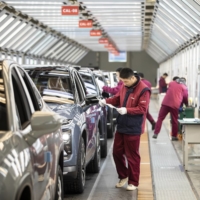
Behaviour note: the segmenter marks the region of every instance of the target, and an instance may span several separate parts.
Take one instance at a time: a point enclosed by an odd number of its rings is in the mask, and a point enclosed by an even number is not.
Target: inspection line
[[[93,197],[94,192],[99,181],[102,174],[107,163],[110,155],[111,155],[112,150],[114,141],[113,141],[110,148],[106,159],[103,164],[96,180],[88,197],[87,200],[92,200],[92,195]]]

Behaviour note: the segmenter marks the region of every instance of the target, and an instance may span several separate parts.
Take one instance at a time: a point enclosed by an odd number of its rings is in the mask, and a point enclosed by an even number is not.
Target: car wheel
[[[107,155],[107,131],[104,135],[104,140],[101,144],[101,158],[105,158]]]
[[[87,167],[87,172],[94,173],[98,173],[100,170],[101,154],[101,150],[100,139],[99,129],[98,127],[97,135],[96,148],[94,156],[94,159],[90,161],[90,162]]]
[[[55,200],[63,200],[63,173],[60,166],[58,164],[58,171],[57,176],[56,187]]]
[[[77,171],[77,175],[76,179],[72,181],[67,181],[66,179],[65,186],[65,192],[68,193],[83,193],[85,184],[86,173],[85,166],[86,160],[85,147],[84,140],[85,139],[81,138],[79,148],[78,154]]]
[[[113,138],[114,126],[113,120],[108,127],[107,130],[107,137],[109,138]]]

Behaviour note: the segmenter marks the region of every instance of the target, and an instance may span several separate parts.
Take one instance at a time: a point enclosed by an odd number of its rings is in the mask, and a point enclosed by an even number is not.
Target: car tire
[[[75,193],[79,194],[83,193],[85,184],[86,176],[86,170],[85,168],[86,162],[85,145],[84,140],[81,136],[79,147],[78,155],[77,170],[77,176],[75,180],[71,181],[65,181],[65,192],[68,193]]]
[[[61,169],[60,165],[58,165],[58,170],[57,174],[56,187],[55,200],[63,200],[63,193],[64,195],[63,190],[63,173]]]
[[[107,138],[113,138],[113,137],[114,133],[113,135],[114,129],[114,127],[113,120],[107,128]]]
[[[95,152],[94,157],[90,162],[87,167],[87,172],[92,173],[98,173],[100,170],[101,154],[101,150],[100,139],[99,129],[98,127],[97,136],[96,148]]]
[[[107,156],[107,129],[106,132],[104,135],[104,141],[102,142],[101,149],[101,158],[106,158]]]

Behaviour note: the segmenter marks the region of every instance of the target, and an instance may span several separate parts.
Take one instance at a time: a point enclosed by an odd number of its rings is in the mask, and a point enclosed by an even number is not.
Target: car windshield
[[[74,100],[74,96],[72,90],[71,81],[70,83],[70,78],[69,74],[65,74],[57,72],[51,72],[47,74],[43,72],[44,73],[39,73],[39,75],[34,76],[36,77],[31,76],[31,73],[29,73],[33,80],[40,93],[43,97],[46,96],[56,97],[70,99],[70,100]]]
[[[0,65],[0,131],[4,131],[8,130],[7,115],[6,101],[6,97],[5,92],[4,83],[2,73],[2,69]]]
[[[114,82],[117,83],[118,83],[118,82],[117,78],[116,73],[113,73]]]
[[[97,94],[97,89],[91,75],[89,73],[88,75],[86,74],[81,73],[81,76],[85,85],[86,89],[88,94]]]

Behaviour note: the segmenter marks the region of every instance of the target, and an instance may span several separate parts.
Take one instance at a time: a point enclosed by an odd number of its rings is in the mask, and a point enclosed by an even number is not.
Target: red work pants
[[[159,133],[162,125],[162,123],[168,113],[172,114],[171,115],[172,129],[172,136],[177,137],[178,131],[178,109],[175,109],[168,106],[162,105],[159,112],[158,120],[157,120],[154,133],[157,134]]]
[[[116,132],[114,142],[113,151],[113,155],[118,175],[119,179],[123,179],[128,177],[128,184],[134,184],[132,185],[137,186],[139,185],[140,165],[140,156],[139,151],[140,139],[140,135],[138,136],[131,135],[119,133],[120,132]],[[125,156],[127,158],[128,164],[128,169],[126,166]]]
[[[155,122],[153,118],[149,112],[149,107],[147,111],[146,117],[149,121],[151,124],[155,123]]]

